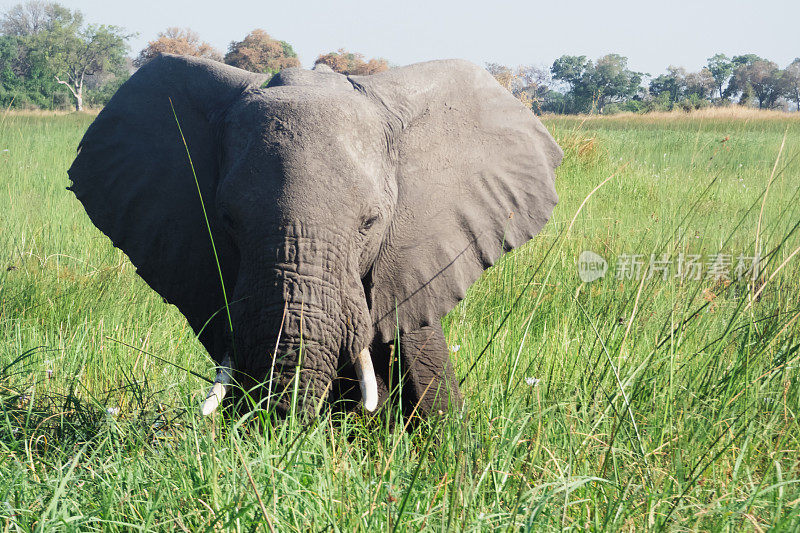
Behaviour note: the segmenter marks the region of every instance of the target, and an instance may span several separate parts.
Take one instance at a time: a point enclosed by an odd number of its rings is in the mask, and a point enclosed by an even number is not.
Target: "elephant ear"
[[[187,57],[163,55],[139,69],[117,92],[89,128],[80,143],[77,156],[68,172],[72,182],[71,189],[82,203],[93,223],[127,254],[140,276],[165,299],[179,308],[196,332],[203,330],[200,339],[215,359],[221,358],[222,342],[219,325],[226,313],[217,313],[224,306],[219,276],[198,191],[198,183],[226,280],[235,279],[238,257],[232,244],[218,222],[214,207],[218,178],[219,136],[215,126],[227,109],[250,87],[259,87],[267,78],[213,61]],[[197,179],[196,183],[178,127],[176,115],[188,147]],[[216,312],[210,327],[203,327]]]
[[[354,86],[387,109],[397,161],[397,198],[395,215],[372,271],[371,298],[373,318],[383,340],[393,339],[397,326],[403,333],[439,323],[440,318],[462,300],[469,286],[506,251],[521,245],[537,234],[548,220],[558,199],[554,187],[555,171],[564,153],[533,113],[496,82],[486,70],[463,60],[432,61],[395,69],[376,75],[350,78]]]

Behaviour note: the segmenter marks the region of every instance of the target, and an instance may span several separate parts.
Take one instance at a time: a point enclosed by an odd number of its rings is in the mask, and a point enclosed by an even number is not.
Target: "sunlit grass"
[[[567,154],[556,182],[561,200],[543,234],[487,272],[443,323],[466,399],[465,409],[406,431],[385,421],[338,415],[270,425],[261,412],[236,421],[196,415],[207,384],[148,353],[213,377],[212,364],[178,312],[150,290],[122,255],[92,225],[67,187],[66,173],[78,141],[93,117],[8,115],[0,132],[0,185],[0,529],[110,529],[249,530],[272,523],[277,531],[557,529],[662,530],[796,530],[800,525],[800,448],[798,368],[800,293],[800,229],[800,122],[792,118],[707,116],[545,119]],[[622,257],[637,254],[753,255],[763,202],[760,244],[764,270],[756,280],[616,279]],[[594,251],[610,263],[606,277],[588,284],[580,281],[575,261],[582,250]],[[588,194],[610,177],[579,210]]]

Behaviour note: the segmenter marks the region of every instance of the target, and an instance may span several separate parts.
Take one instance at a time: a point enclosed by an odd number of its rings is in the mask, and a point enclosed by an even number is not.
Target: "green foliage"
[[[89,25],[83,28],[59,27],[52,31],[39,33],[34,39],[33,48],[43,55],[50,69],[61,83],[67,87],[76,99],[76,109],[80,111],[82,107],[82,93],[86,77],[103,72],[121,75],[125,66],[126,41],[130,36],[123,34],[120,27],[103,25]]]
[[[269,411],[201,419],[196,411],[209,385],[180,367],[213,377],[213,365],[175,308],[167,305],[140,279],[126,257],[95,229],[75,198],[67,192],[65,171],[92,116],[36,117],[8,114],[0,126],[4,193],[0,199],[0,477],[0,523],[10,531],[260,530],[271,520],[276,531],[557,531],[797,531],[800,523],[800,338],[797,325],[800,302],[797,222],[800,218],[800,122],[796,119],[695,119],[687,117],[558,117],[545,122],[566,152],[556,180],[561,202],[541,234],[488,271],[443,322],[466,399],[465,410],[418,424],[409,432],[382,417],[322,414],[319,418],[271,423]],[[615,270],[624,254],[671,254],[754,253],[756,234],[769,262],[757,284],[685,278],[616,279]],[[606,277],[588,284],[579,280],[575,263],[582,250],[592,250],[610,261]],[[507,315],[484,356],[476,359]]]
[[[780,97],[790,95],[790,77],[784,77],[784,72],[773,62],[761,58],[753,54],[742,56],[737,56],[732,59],[735,66],[731,80],[726,91],[726,95],[731,96],[739,95],[740,103],[746,103],[752,99],[756,100],[759,108],[773,108]]]
[[[650,94],[658,100],[657,105],[665,110],[678,109],[688,110],[701,108],[710,103],[709,99],[715,89],[716,82],[710,70],[705,68],[696,73],[688,73],[681,67],[670,66],[667,70],[667,74],[661,75],[651,80],[649,87]]]
[[[126,73],[121,73],[110,78],[96,87],[87,88],[84,101],[88,107],[97,109],[101,108],[107,103],[120,87],[130,76]]]
[[[711,104],[709,100],[695,93],[690,95],[679,102],[678,104],[681,110],[686,111],[690,111],[704,108],[710,106]]]
[[[297,58],[298,56],[291,44],[285,41],[281,40],[279,42],[282,47],[284,56],[290,58]]]
[[[5,108],[9,107],[22,109],[39,108],[62,108],[69,104],[69,100],[63,90],[56,81],[44,56],[37,50],[30,45],[31,37],[11,36],[0,36],[0,104]]]
[[[638,92],[643,74],[627,69],[627,58],[616,54],[608,54],[593,62],[584,56],[562,56],[554,62],[551,71],[553,79],[566,83],[569,87],[564,103],[568,112],[589,112],[595,109],[599,112],[603,112],[605,105],[612,102],[619,102],[632,97]]]
[[[79,11],[73,11],[57,3],[38,0],[30,0],[25,3],[12,6],[5,11],[0,19],[0,33],[4,35],[24,37],[38,34],[47,31],[52,31],[60,27],[71,27],[76,30],[83,24],[83,14]]]
[[[649,87],[650,93],[654,96],[666,95],[671,106],[675,102],[679,100],[685,88],[685,72],[682,68],[671,66],[667,68],[667,74],[663,74],[651,80]]]
[[[545,113],[558,114],[565,114],[574,108],[568,96],[558,91],[553,90],[549,90],[544,96],[541,106],[541,110]]]
[[[743,66],[749,65],[754,63],[758,61],[764,61],[765,59],[755,54],[744,54],[742,55],[734,56],[731,61],[734,69]]]
[[[724,54],[718,53],[708,59],[707,67],[714,79],[719,98],[722,98],[724,93],[724,88],[731,76],[734,66],[733,62]]]
[[[604,101],[620,100],[631,97],[637,93],[642,79],[642,73],[630,71],[627,67],[627,58],[616,54],[609,54],[597,60],[594,71],[593,80],[599,94],[598,105],[602,111]]]
[[[42,14],[37,18],[30,14],[37,13],[37,2],[15,6],[7,11],[0,25],[6,34],[0,37],[0,73],[2,84],[0,98],[5,106],[54,109],[63,108],[72,95],[77,108],[82,108],[83,89],[87,77],[103,75],[107,79],[114,79],[117,84],[119,79],[128,77],[125,67],[126,42],[130,35],[125,35],[120,27],[101,25],[84,25],[83,16],[78,10],[73,12],[57,4],[42,4]],[[101,90],[94,90],[93,103],[105,103],[99,95],[108,93]]]
[[[723,105],[735,97],[741,105],[754,105],[760,108],[774,108],[784,102],[783,98],[795,102],[800,111],[800,62],[792,63],[783,71],[777,65],[754,54],[745,54],[730,58],[723,54],[717,54],[708,59],[708,65],[696,72],[687,72],[683,67],[669,66],[666,73],[651,78],[647,89],[640,87],[643,74],[628,70],[626,57],[610,54],[594,62],[583,56],[560,56],[551,67],[552,79],[563,83],[567,89],[560,94],[545,86],[550,93],[541,98],[541,107],[545,112],[570,114],[596,112],[611,114],[626,110],[638,112],[679,109],[684,110],[699,109],[714,104]]]
[[[530,66],[513,69],[493,62],[487,65],[499,82],[536,113],[592,113],[611,114],[623,111],[644,112],[654,110],[697,109],[713,103],[723,105],[734,99],[740,104],[769,108],[784,106],[791,100],[800,112],[800,64],[796,61],[783,70],[753,53],[731,57],[718,53],[708,59],[707,66],[699,71],[687,73],[683,68],[670,66],[665,73],[650,79],[649,89],[641,86],[644,74],[628,69],[627,58],[617,54],[608,54],[594,61],[584,56],[561,55],[550,67],[550,75],[542,69]],[[126,64],[127,40],[132,37],[116,26],[86,24],[82,13],[53,2],[30,0],[8,8],[0,18],[0,106],[16,108],[66,109],[71,99],[77,109],[82,109],[84,99],[89,106],[102,106],[129,75]],[[224,59],[216,49],[189,29],[169,28],[142,50],[133,63],[137,68],[161,53],[174,53],[209,58],[251,71],[269,74],[300,65],[297,54],[289,42],[273,39],[263,30],[254,30],[241,41],[232,41]],[[319,56],[314,64],[326,64],[335,71],[348,75],[374,74],[389,69],[388,61],[380,58],[366,59],[362,54],[340,49]],[[565,89],[553,85],[551,81],[560,82]]]
[[[574,56],[564,55],[555,60],[551,68],[551,72],[553,79],[559,80],[568,84],[572,92],[576,91],[582,84],[592,66],[592,62],[584,56]]]

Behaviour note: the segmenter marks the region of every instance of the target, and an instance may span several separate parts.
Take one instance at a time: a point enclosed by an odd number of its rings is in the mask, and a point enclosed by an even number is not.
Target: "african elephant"
[[[361,399],[367,411],[375,410],[399,382],[404,411],[416,405],[420,414],[442,409],[461,400],[439,319],[464,297],[466,290],[500,255],[534,237],[547,221],[557,201],[553,177],[563,152],[537,118],[482,68],[461,60],[432,61],[393,69],[372,76],[344,76],[324,67],[313,70],[287,69],[270,78],[204,59],[165,55],[142,67],[121,87],[85,133],[69,173],[72,189],[94,224],[128,255],[141,277],[168,302],[178,307],[218,366],[217,378],[201,410],[213,412],[234,381],[244,390],[259,391],[280,414],[289,411],[291,390],[307,412],[340,398]],[[397,344],[399,371],[390,362],[390,347]]]

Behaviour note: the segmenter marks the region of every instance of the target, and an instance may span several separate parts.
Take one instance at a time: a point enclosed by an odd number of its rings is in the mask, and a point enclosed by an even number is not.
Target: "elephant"
[[[119,89],[85,132],[68,173],[72,190],[94,224],[125,252],[141,278],[166,301],[179,309],[217,366],[216,379],[202,406],[203,415],[213,412],[225,397],[247,397],[284,417],[293,409],[313,415],[320,407],[343,403],[372,412],[397,394],[403,413],[422,417],[463,404],[440,319],[462,299],[470,285],[503,254],[537,236],[556,206],[555,171],[564,153],[535,115],[482,68],[464,60],[438,60],[397,67],[374,75],[342,75],[326,67],[286,69],[270,77],[200,58],[164,54],[138,70]]]

